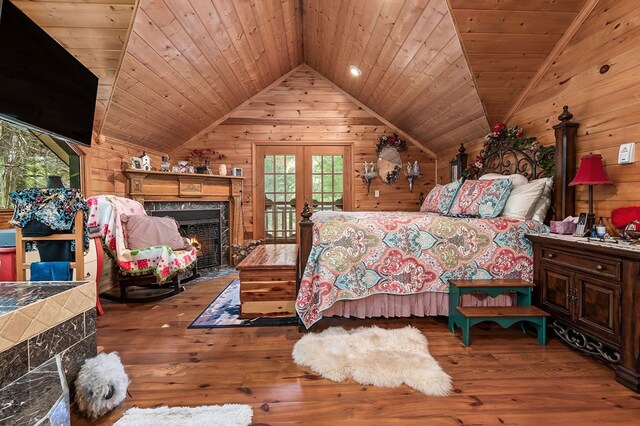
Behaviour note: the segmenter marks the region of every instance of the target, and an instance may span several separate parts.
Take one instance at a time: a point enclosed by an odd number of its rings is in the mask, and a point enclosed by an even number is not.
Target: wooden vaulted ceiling
[[[450,0],[455,20],[459,29],[461,39],[467,53],[469,64],[474,73],[478,91],[486,109],[488,119],[491,124],[504,119],[518,96],[525,88],[585,4],[587,0]]]
[[[486,134],[490,123],[502,119],[588,0],[172,0],[16,0],[13,2],[101,78],[95,125],[96,132],[150,149],[169,152],[183,144],[297,66],[305,62],[354,97],[436,153]],[[354,79],[347,68],[352,64],[361,68],[362,76]]]

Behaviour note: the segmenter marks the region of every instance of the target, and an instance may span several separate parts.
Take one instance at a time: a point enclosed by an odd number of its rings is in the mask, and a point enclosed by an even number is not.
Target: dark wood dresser
[[[534,298],[536,305],[551,314],[550,326],[556,335],[567,344],[584,352],[599,357],[615,366],[616,381],[636,391],[640,392],[640,247],[636,246],[588,241],[584,238],[552,235],[528,235],[534,246],[534,279],[536,286]]]

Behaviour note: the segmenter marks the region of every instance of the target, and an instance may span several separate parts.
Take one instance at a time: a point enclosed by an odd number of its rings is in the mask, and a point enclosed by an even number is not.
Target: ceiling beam
[[[131,33],[133,32],[133,26],[137,13],[140,1],[141,0],[136,0],[134,6],[131,16],[126,36],[117,66],[116,71],[109,96],[108,100],[105,107],[105,111],[101,121],[99,130],[97,133],[100,138],[109,112],[116,86],[120,73],[123,61],[128,49],[128,45]]]
[[[475,91],[483,109],[485,118],[487,122],[487,130],[489,130],[491,125],[489,122],[489,115],[485,103],[480,94],[479,88],[475,74],[472,69],[468,54],[463,42],[461,34],[457,20],[456,20],[453,8],[451,4],[451,0],[446,0],[446,4],[455,30],[458,41],[460,44],[464,59],[468,69],[470,76],[471,74],[472,83],[475,89]]]

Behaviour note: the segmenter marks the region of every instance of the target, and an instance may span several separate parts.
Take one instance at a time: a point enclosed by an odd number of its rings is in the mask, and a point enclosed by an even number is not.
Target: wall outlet
[[[379,198],[380,196],[380,191],[376,189],[374,192],[374,196],[375,198]]]

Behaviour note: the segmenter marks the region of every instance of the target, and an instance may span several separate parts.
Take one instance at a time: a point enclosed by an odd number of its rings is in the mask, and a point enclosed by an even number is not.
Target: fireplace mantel
[[[244,177],[197,174],[146,171],[129,169],[122,171],[127,179],[127,196],[143,204],[147,202],[204,201],[224,201],[229,202],[229,218],[230,244],[239,244],[243,242],[241,197]]]

